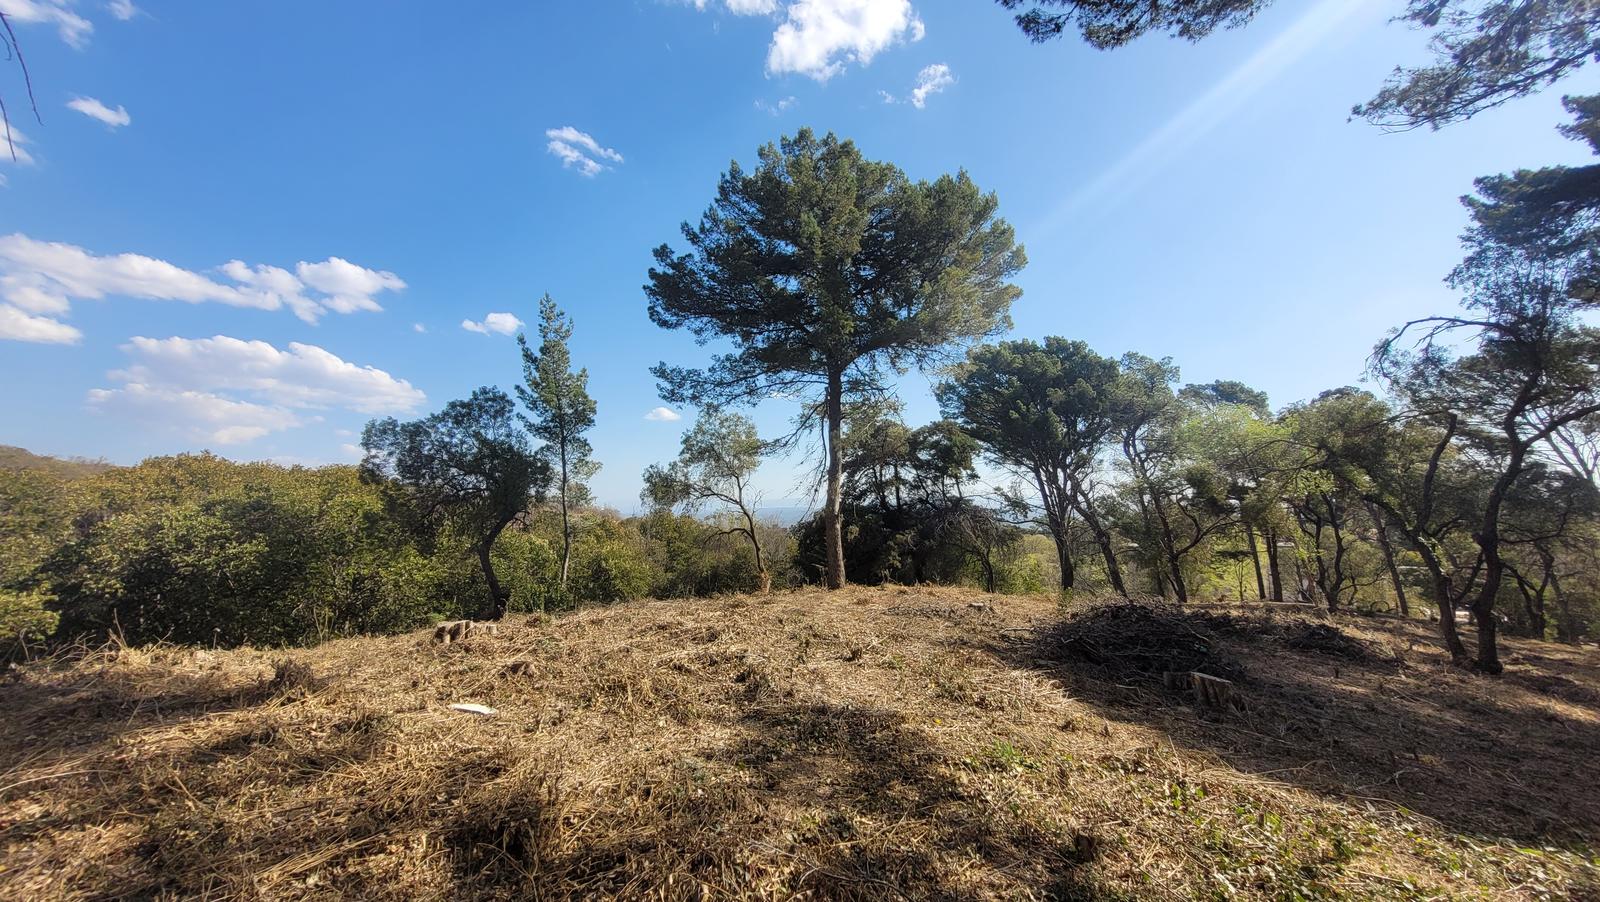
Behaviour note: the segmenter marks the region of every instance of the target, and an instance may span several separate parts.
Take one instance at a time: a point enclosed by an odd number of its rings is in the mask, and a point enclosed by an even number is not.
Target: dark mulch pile
[[[1221,648],[1214,634],[1203,624],[1202,617],[1163,603],[1127,601],[1101,605],[1073,615],[1041,633],[1042,646],[1060,660],[1080,660],[1100,667],[1119,677],[1159,681],[1162,673],[1194,671],[1232,680],[1245,678],[1245,666]]]
[[[1384,659],[1362,641],[1349,635],[1332,625],[1302,621],[1287,630],[1286,645],[1293,650],[1313,651],[1354,661],[1375,662]]]
[[[1392,658],[1377,651],[1361,640],[1328,623],[1318,623],[1300,619],[1289,622],[1280,622],[1259,616],[1196,612],[1189,616],[1195,623],[1202,624],[1214,632],[1244,639],[1274,641],[1292,650],[1313,652],[1365,663],[1388,663]]]
[[[1387,664],[1394,660],[1332,624],[1299,620],[1280,622],[1265,617],[1193,610],[1154,600],[1106,603],[1078,612],[1037,634],[1043,648],[1053,659],[1082,661],[1105,669],[1111,675],[1123,679],[1144,677],[1156,681],[1166,671],[1194,671],[1232,680],[1242,680],[1248,675],[1244,664],[1219,640],[1230,639],[1233,647],[1247,653],[1248,643],[1269,642],[1297,651],[1327,655],[1365,664]]]

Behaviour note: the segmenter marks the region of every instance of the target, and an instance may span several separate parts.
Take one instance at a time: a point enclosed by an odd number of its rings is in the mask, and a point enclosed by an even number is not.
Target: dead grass
[[[626,605],[542,621],[514,616],[499,634],[433,647],[426,635],[340,641],[299,653],[122,648],[31,665],[0,690],[0,898],[577,898],[1056,899],[1575,898],[1598,892],[1593,859],[1600,819],[1593,755],[1600,732],[1600,655],[1545,644],[1509,643],[1511,671],[1495,681],[1446,669],[1423,626],[1345,618],[1327,624],[1356,645],[1261,617],[1185,621],[1218,654],[1243,664],[1244,713],[1201,716],[1154,683],[1060,654],[1054,601],[921,588],[798,593]],[[1371,660],[1292,645],[1310,635],[1311,645],[1371,650]],[[453,701],[490,704],[494,718],[449,711]]]

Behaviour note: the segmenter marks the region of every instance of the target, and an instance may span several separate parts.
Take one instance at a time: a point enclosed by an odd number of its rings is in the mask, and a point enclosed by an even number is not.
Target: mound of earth
[[[1591,863],[1600,834],[1600,787],[1586,778],[1600,733],[1596,652],[1506,639],[1509,680],[1490,680],[1446,668],[1424,624],[1328,623],[1371,649],[1395,649],[1386,666],[1109,602],[1063,614],[1055,600],[916,588],[641,602],[551,618],[520,616],[443,646],[431,634],[347,639],[297,651],[113,648],[23,666],[0,690],[0,898],[414,899],[515,898],[825,899],[1580,898],[1599,890]],[[1151,687],[1151,674],[1184,667],[1225,676],[1247,668],[1248,709],[1206,719]]]

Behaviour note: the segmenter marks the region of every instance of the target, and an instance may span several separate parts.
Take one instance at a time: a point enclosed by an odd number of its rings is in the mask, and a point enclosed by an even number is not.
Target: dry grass
[[[1423,626],[1348,619],[1333,624],[1373,656],[1328,653],[1329,632],[1255,618],[1190,618],[1192,631],[1243,667],[1244,713],[1200,715],[1144,677],[1061,653],[1054,601],[928,589],[853,590],[624,605],[547,621],[514,616],[500,634],[436,648],[425,635],[341,641],[294,654],[126,648],[30,666],[0,690],[0,898],[844,898],[848,899],[1571,898],[1598,892],[1593,861],[1600,820],[1593,750],[1600,735],[1600,655],[1542,644],[1509,643],[1511,671],[1495,681],[1446,669]],[[450,702],[488,703],[500,712],[490,719],[448,710]]]

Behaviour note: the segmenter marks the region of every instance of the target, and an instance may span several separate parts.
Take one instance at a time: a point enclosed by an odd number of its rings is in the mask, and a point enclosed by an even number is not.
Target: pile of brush
[[[1158,682],[1168,672],[1195,672],[1235,681],[1247,675],[1243,665],[1221,648],[1214,634],[1203,626],[1195,615],[1175,606],[1154,600],[1124,600],[1097,605],[1073,614],[1044,632],[1041,645],[1060,661],[1076,660],[1094,665],[1119,678]]]

